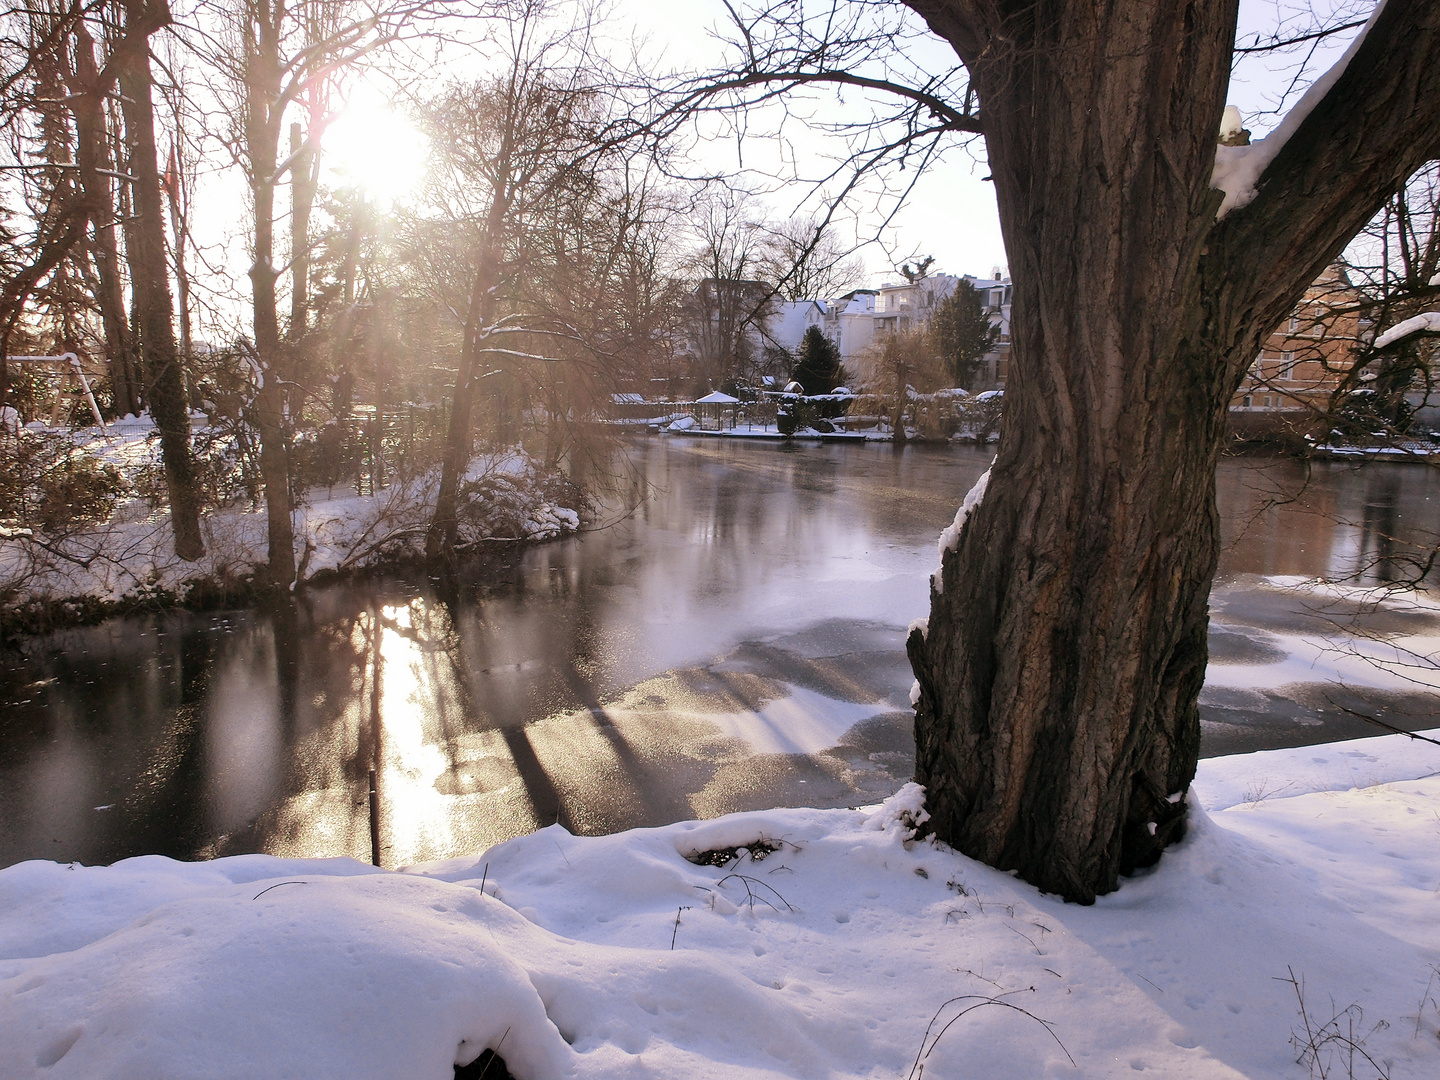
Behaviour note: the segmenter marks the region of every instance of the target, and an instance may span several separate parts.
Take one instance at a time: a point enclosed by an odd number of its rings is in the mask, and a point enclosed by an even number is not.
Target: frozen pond
[[[464,853],[556,821],[581,834],[780,804],[851,805],[879,800],[909,776],[913,755],[904,628],[926,612],[936,537],[991,456],[981,450],[765,444],[695,439],[656,439],[634,445],[629,497],[637,511],[583,537],[531,550],[498,582],[439,597],[426,582],[385,581],[310,589],[292,609],[133,617],[30,641],[24,655],[0,658],[0,865],[35,857],[102,863],[143,852],[194,858],[249,852],[369,857],[366,770],[379,764],[386,866]],[[1440,623],[1436,608],[1375,609],[1361,596],[1289,587],[1286,580],[1360,572],[1366,584],[1409,573],[1407,559],[1440,534],[1440,478],[1424,466],[1340,466],[1245,458],[1224,462],[1219,482],[1227,542],[1213,603],[1212,666],[1203,701],[1207,755],[1378,733],[1355,712],[1403,726],[1434,724],[1438,678],[1425,664],[1396,669],[1411,653],[1435,654]]]

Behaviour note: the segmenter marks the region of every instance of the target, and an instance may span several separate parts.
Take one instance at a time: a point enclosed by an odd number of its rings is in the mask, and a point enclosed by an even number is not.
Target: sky
[[[902,202],[878,199],[873,187],[850,200],[837,218],[838,237],[859,244],[869,287],[897,279],[900,263],[933,255],[932,271],[986,277],[1008,266],[981,140],[958,140],[921,173],[891,174],[888,183],[914,183]],[[390,105],[392,90],[371,79],[355,85],[355,108],[335,124],[326,142],[327,180],[337,182],[360,171],[372,177],[372,196],[383,204],[400,198],[423,169],[424,143]],[[647,72],[713,68],[725,55],[716,35],[729,19],[723,0],[691,0],[681,7],[670,0],[610,0],[600,34],[603,44],[619,58],[639,42]],[[1340,56],[1354,30],[1286,55],[1263,53],[1239,57],[1229,95],[1258,139],[1271,129],[1309,83]],[[754,117],[745,140],[717,139],[694,153],[694,170],[733,175],[742,162],[751,170],[745,186],[766,188],[756,205],[778,219],[815,212],[814,185],[777,181],[780,141],[765,133],[766,116]],[[1368,0],[1319,0],[1303,4],[1282,0],[1242,0],[1238,39],[1242,47],[1279,29],[1288,35],[1311,25],[1315,13],[1333,23],[1365,18],[1374,5]],[[238,294],[244,295],[247,257],[237,238],[235,207],[243,195],[237,185],[234,195],[200,200],[199,237],[215,237],[211,260],[226,264]],[[784,152],[796,174],[812,177],[830,168],[840,145],[837,136],[792,122],[786,123]],[[862,115],[865,104],[852,96],[842,104],[833,94],[817,96],[804,108],[819,125]],[[931,38],[906,44],[910,59],[926,71],[942,70],[955,59],[944,42]],[[215,177],[215,192],[239,180]]]
[[[989,172],[980,140],[957,143],[921,176],[886,230],[880,230],[872,199],[855,200],[853,230],[861,242],[879,234],[885,244],[870,243],[861,250],[873,285],[895,278],[898,264],[917,256],[934,255],[933,271],[984,277],[1007,265],[992,185],[984,180]],[[1228,97],[1257,139],[1273,128],[1310,82],[1340,57],[1354,33],[1353,29],[1289,54],[1242,54],[1238,59]],[[616,0],[612,14],[617,25],[633,25],[668,66],[704,68],[720,54],[713,34],[729,20],[723,0],[692,0],[683,7],[687,15],[677,20],[674,0]],[[1335,24],[1367,18],[1374,5],[1368,0],[1242,0],[1237,39],[1242,48],[1279,31],[1287,37],[1308,28],[1316,16]],[[810,153],[813,170],[833,150],[825,135],[796,140],[801,153]],[[920,61],[936,70],[953,61],[947,45],[933,39],[934,49]],[[794,209],[794,192],[787,189],[773,197],[773,204],[782,217]],[[716,160],[734,162],[733,146],[718,154]],[[818,118],[833,119],[828,111]]]

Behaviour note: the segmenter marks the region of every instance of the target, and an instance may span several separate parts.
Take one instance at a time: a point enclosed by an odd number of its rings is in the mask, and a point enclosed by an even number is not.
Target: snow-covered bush
[[[6,508],[7,516],[23,526],[32,527],[54,534],[82,524],[102,522],[109,518],[120,499],[134,492],[118,468],[77,447],[67,432],[21,429],[6,434],[4,452],[0,454],[0,503]]]
[[[562,473],[541,471],[528,457],[510,454],[486,463],[478,473],[474,470],[461,489],[461,505],[458,513],[463,544],[492,539],[533,540],[548,539],[578,529],[579,517],[574,507],[585,507],[585,497]]]

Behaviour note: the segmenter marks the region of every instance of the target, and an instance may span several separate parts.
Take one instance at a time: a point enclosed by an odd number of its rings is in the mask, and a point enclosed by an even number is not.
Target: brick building
[[[1361,317],[1361,296],[1338,267],[1333,267],[1309,288],[1293,314],[1265,339],[1264,345],[1231,401],[1231,413],[1324,412],[1329,409],[1331,397],[1353,365],[1364,327]]]

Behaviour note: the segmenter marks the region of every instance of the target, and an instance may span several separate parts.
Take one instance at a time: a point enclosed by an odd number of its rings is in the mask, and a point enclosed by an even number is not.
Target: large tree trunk
[[[94,43],[83,22],[76,21],[73,31],[75,39],[71,105],[76,121],[76,157],[77,173],[93,229],[92,251],[99,283],[95,298],[101,314],[116,410],[120,414],[137,414],[141,406],[141,377],[126,317],[115,229],[116,213],[111,180],[104,174],[113,169],[103,100],[114,80],[102,76],[95,62]]]
[[[124,58],[119,76],[133,184],[133,241],[127,253],[147,385],[148,406],[159,430],[177,556],[192,562],[205,553],[199,523],[199,498],[190,451],[188,410],[183,375],[174,337],[172,300],[169,287],[159,171],[157,166],[150,61],[143,36]],[[143,0],[128,0],[127,20],[138,25],[151,15]]]
[[[265,488],[268,538],[268,576],[272,585],[289,587],[296,578],[293,520],[294,501],[290,483],[290,428],[284,386],[287,368],[280,334],[276,285],[279,275],[274,265],[276,171],[279,142],[281,69],[279,32],[266,6],[252,7],[251,40],[247,41],[244,133],[254,207],[254,258],[250,270],[255,345],[262,381],[251,410],[261,440],[260,469]]]
[[[1197,701],[1206,667],[1207,601],[1219,547],[1213,481],[1230,397],[1262,337],[1403,176],[1437,147],[1440,77],[1381,78],[1382,69],[1425,37],[1433,56],[1437,15],[1422,2],[1393,1],[1331,97],[1354,104],[1323,119],[1317,110],[1271,166],[1256,202],[1215,223],[1221,195],[1208,188],[1234,38],[1235,0],[1183,6],[1144,0],[1109,7],[1082,0],[1049,0],[1021,5],[912,0],[967,64],[975,86],[1014,282],[1011,359],[1002,439],[983,500],[968,517],[934,584],[928,630],[913,631],[907,645],[918,680],[917,770],[936,834],[969,854],[1081,903],[1117,887],[1118,875],[1153,862],[1185,829],[1185,793],[1194,773],[1200,741]],[[1357,147],[1376,125],[1376,96],[1388,93],[1382,109],[1397,109],[1384,145],[1368,156]]]

